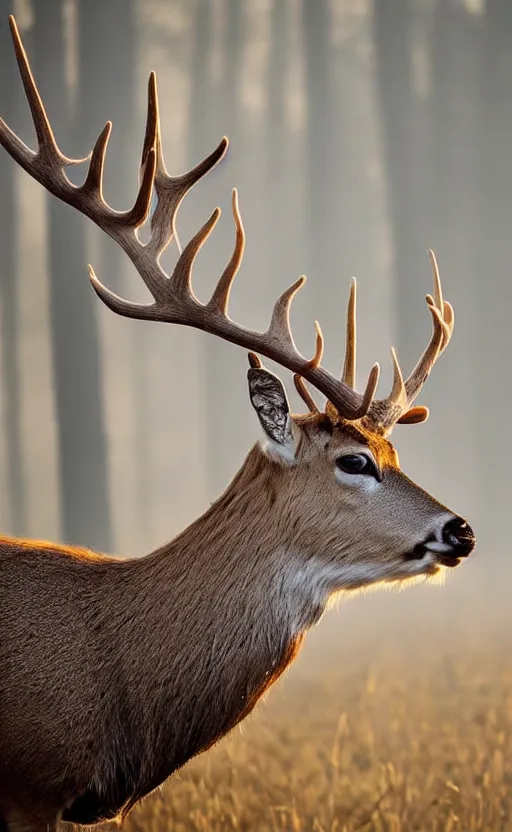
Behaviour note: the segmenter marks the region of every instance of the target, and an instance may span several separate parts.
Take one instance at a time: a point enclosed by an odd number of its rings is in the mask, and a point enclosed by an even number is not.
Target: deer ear
[[[283,385],[279,379],[263,367],[249,369],[248,374],[249,393],[252,404],[257,414],[265,435],[266,442],[263,449],[274,457],[279,457],[288,464],[292,464],[295,459],[297,429],[290,415],[290,410],[286,392]]]

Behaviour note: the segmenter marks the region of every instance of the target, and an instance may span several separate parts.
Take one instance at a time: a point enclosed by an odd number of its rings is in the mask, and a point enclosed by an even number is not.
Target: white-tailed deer
[[[379,365],[372,369],[363,396],[355,391],[355,282],[350,292],[344,369],[340,380],[321,367],[323,339],[318,324],[314,358],[307,360],[296,350],[289,326],[288,309],[303,277],[277,300],[267,333],[247,331],[227,317],[228,294],[243,255],[244,235],[235,194],[232,203],[237,236],[233,254],[208,304],[198,302],[190,283],[193,260],[219,218],[217,209],[184,249],[171,276],[163,273],[158,259],[172,238],[178,206],[189,189],[223,157],[227,140],[193,170],[178,178],[169,177],[162,157],[155,76],[150,76],[147,123],[141,166],[141,185],[133,208],[123,214],[113,211],[102,198],[102,174],[110,124],[103,130],[94,147],[84,185],[76,187],[66,178],[65,166],[78,163],[62,155],[55,142],[15,24],[11,18],[14,47],[40,147],[34,153],[0,120],[0,141],[12,158],[49,191],[89,217],[125,250],[155,300],[151,305],[136,305],[113,294],[91,273],[92,286],[107,306],[124,316],[193,326],[250,349],[249,393],[263,430],[263,439],[251,449],[239,473],[210,509],[174,540],[141,559],[119,559],[68,546],[7,538],[0,539],[0,825],[12,832],[56,829],[60,819],[88,825],[126,812],[192,757],[205,750],[240,722],[294,658],[308,629],[319,620],[332,594],[381,582],[400,582],[441,572],[472,552],[475,537],[467,524],[403,475],[388,436],[395,423],[423,422],[429,411],[412,405],[452,333],[453,311],[444,299],[433,253],[434,297],[426,296],[434,327],[431,339],[410,377],[404,381],[394,352],[394,382],[388,398],[375,400]],[[292,417],[282,383],[262,366],[256,353],[275,360],[292,373],[309,412]],[[136,232],[148,217],[153,191],[157,197],[149,243],[142,245]],[[318,410],[303,379],[327,397],[325,412]]]

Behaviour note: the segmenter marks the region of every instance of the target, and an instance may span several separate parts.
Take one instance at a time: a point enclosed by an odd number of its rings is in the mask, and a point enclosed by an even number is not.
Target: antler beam
[[[306,280],[302,277],[282,294],[275,304],[269,327],[265,333],[253,332],[232,321],[228,315],[229,293],[243,256],[244,233],[236,194],[233,190],[232,210],[236,231],[235,249],[208,303],[201,304],[192,290],[191,276],[194,260],[219,219],[220,209],[216,209],[183,250],[171,276],[166,274],[160,264],[160,256],[175,234],[176,215],[181,201],[192,186],[214,167],[226,153],[229,141],[224,137],[215,150],[192,170],[179,177],[172,177],[167,173],[162,152],[156,78],[152,72],[149,81],[146,129],[140,168],[141,183],[134,205],[127,212],[117,212],[105,202],[102,191],[103,168],[112,123],[107,123],[87,159],[70,159],[63,155],[56,142],[30,67],[14,18],[10,17],[10,24],[17,61],[36,130],[38,150],[34,153],[0,119],[0,142],[15,161],[52,194],[80,211],[114,239],[127,254],[153,297],[154,302],[148,305],[135,304],[118,296],[99,282],[91,267],[90,278],[94,289],[103,302],[116,313],[133,318],[178,323],[212,333],[226,340],[263,355],[306,379],[328,398],[345,419],[358,419],[368,412],[377,387],[379,367],[375,364],[370,373],[364,394],[358,394],[349,384],[337,379],[320,366],[323,339],[317,326],[317,345],[313,359],[305,359],[296,348],[290,327],[289,312],[292,299]],[[89,170],[82,186],[74,186],[65,174],[65,167],[89,160]],[[148,218],[153,191],[157,197],[157,204],[151,220],[151,238],[145,245],[139,240],[137,230]]]

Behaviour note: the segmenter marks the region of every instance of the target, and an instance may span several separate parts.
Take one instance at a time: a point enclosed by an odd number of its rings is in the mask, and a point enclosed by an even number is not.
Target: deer
[[[229,292],[243,257],[245,236],[235,189],[231,203],[236,236],[233,251],[208,303],[200,303],[193,291],[191,277],[194,260],[220,217],[218,207],[182,250],[171,275],[164,273],[159,257],[175,236],[177,211],[185,195],[227,153],[227,139],[188,173],[172,178],[164,164],[155,74],[150,75],[139,188],[133,206],[122,214],[104,202],[101,181],[111,126],[108,122],[93,147],[83,185],[72,185],[64,169],[84,161],[65,157],[57,145],[13,16],[10,25],[18,66],[35,127],[38,149],[33,151],[0,119],[0,143],[15,161],[50,193],[78,210],[114,239],[129,258],[154,300],[148,304],[133,303],[111,292],[89,268],[92,287],[106,307],[125,317],[194,327],[249,350],[248,391],[262,433],[227,489],[207,511],[174,539],[141,558],[121,558],[70,545],[0,537],[0,827],[3,832],[55,832],[63,821],[84,825],[124,816],[196,754],[203,753],[240,723],[296,657],[308,631],[320,620],[332,597],[377,585],[400,585],[441,575],[473,551],[476,539],[468,523],[405,476],[389,436],[396,424],[417,424],[428,418],[428,408],[414,403],[434,365],[452,337],[453,307],[444,299],[435,255],[430,252],[435,291],[426,297],[433,333],[411,374],[404,380],[395,350],[391,351],[394,373],[390,395],[376,399],[379,365],[372,366],[363,394],[356,391],[356,282],[350,288],[343,369],[340,379],[321,366],[324,338],[317,322],[314,357],[305,359],[295,346],[289,320],[290,303],[306,278],[301,277],[277,299],[266,333],[253,332],[234,322],[228,315]],[[291,372],[307,412],[292,415],[284,384],[263,365],[261,355]],[[156,199],[147,243],[140,242],[138,231],[148,218],[153,195]],[[311,388],[327,399],[323,409],[316,403]]]

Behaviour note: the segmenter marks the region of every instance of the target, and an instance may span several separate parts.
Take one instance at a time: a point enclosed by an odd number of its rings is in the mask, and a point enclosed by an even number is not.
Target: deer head
[[[288,533],[288,555],[294,557],[301,580],[309,581],[323,599],[339,589],[354,589],[378,582],[397,582],[421,576],[435,576],[445,566],[454,566],[473,549],[474,543],[472,531],[464,520],[454,515],[402,473],[396,451],[387,437],[396,421],[423,421],[427,415],[426,408],[409,408],[413,397],[407,397],[406,388],[418,392],[417,374],[428,375],[425,355],[436,356],[431,344],[410,379],[404,383],[394,351],[395,380],[389,399],[372,402],[365,417],[349,420],[328,401],[324,413],[318,408],[301,378],[295,375],[297,388],[307,405],[308,413],[299,416],[291,414],[285,390],[279,379],[262,367],[256,356],[251,355],[252,366],[248,373],[250,397],[263,429],[261,451],[274,467],[276,511]],[[355,378],[355,300],[356,286],[354,280],[350,296],[344,378]],[[438,294],[440,289],[435,258],[431,253]],[[449,311],[450,328],[439,328],[449,338],[453,316]],[[431,306],[436,323],[441,321],[437,306]]]

